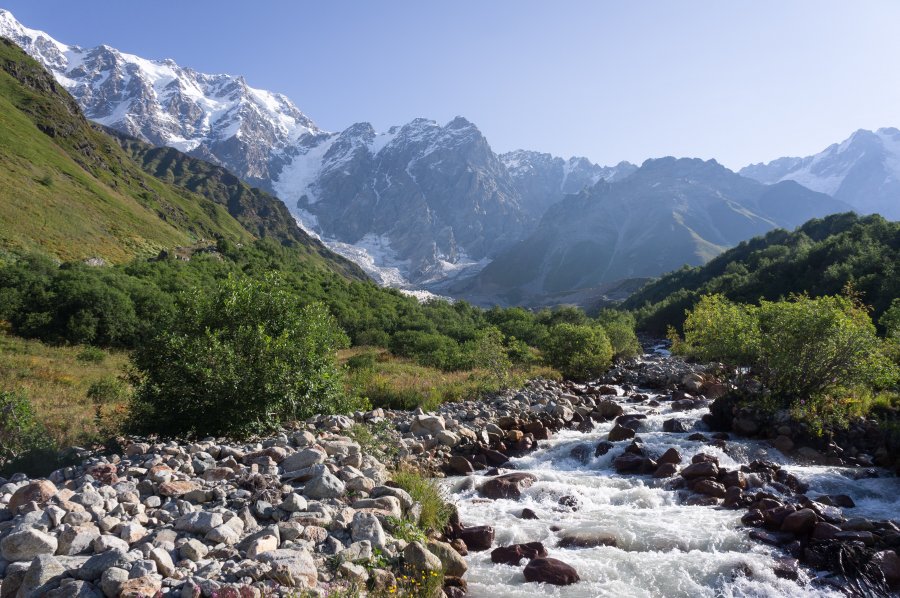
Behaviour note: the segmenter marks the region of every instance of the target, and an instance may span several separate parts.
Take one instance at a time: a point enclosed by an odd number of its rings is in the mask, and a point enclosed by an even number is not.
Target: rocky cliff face
[[[779,226],[792,228],[810,218],[849,209],[848,205],[789,181],[768,186],[738,175],[713,161],[667,158],[648,161],[632,175],[618,182],[599,181],[593,188],[571,196],[550,208],[532,234],[496,259],[474,279],[458,286],[456,291],[481,301],[520,302],[540,302],[541,297],[577,289],[601,286],[618,280],[657,276],[686,264],[699,266],[730,246]]]
[[[900,219],[900,130],[893,128],[883,128],[876,131],[859,130],[840,144],[834,144],[817,154],[801,158],[791,157],[781,158],[765,164],[754,164],[741,169],[741,174],[764,183],[792,180],[816,191],[826,193],[849,204],[861,214],[878,213],[892,220]]]
[[[297,210],[305,225],[339,242],[365,246],[376,252],[381,251],[380,259],[393,259],[412,282],[434,281],[490,257],[522,237],[528,221],[519,204],[519,196],[506,169],[475,125],[459,116],[444,126],[421,118],[378,135],[368,123],[357,124],[340,133],[308,138],[280,173],[273,186],[280,197]]]

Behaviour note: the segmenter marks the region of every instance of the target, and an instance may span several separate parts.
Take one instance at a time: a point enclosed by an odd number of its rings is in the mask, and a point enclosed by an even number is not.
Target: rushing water
[[[663,489],[665,481],[643,476],[615,473],[610,461],[631,441],[620,442],[605,455],[593,458],[593,447],[607,436],[613,422],[596,424],[591,434],[565,430],[540,443],[539,449],[510,463],[510,467],[535,474],[539,480],[518,500],[484,500],[473,488],[472,480],[451,477],[446,483],[456,502],[464,525],[492,525],[496,532],[495,547],[540,540],[548,548],[549,556],[567,562],[579,572],[582,582],[562,588],[525,583],[523,564],[517,567],[491,563],[489,551],[470,553],[466,578],[472,598],[500,598],[544,595],[574,597],[711,597],[839,596],[819,584],[811,584],[804,573],[797,582],[777,578],[772,569],[781,554],[777,550],[750,540],[739,519],[747,511],[682,505],[674,492]],[[809,495],[842,493],[852,496],[858,507],[845,510],[845,517],[858,516],[882,519],[900,517],[900,480],[889,476],[858,480],[852,479],[853,470],[834,467],[811,467],[794,464],[767,444],[748,441],[729,441],[724,450],[704,443],[686,440],[689,433],[663,433],[663,421],[670,418],[700,420],[706,409],[673,413],[666,402],[657,408],[625,403],[626,413],[639,412],[649,415],[637,432],[650,454],[660,454],[673,445],[681,452],[683,466],[698,452],[715,453],[723,467],[732,469],[761,457],[782,464],[810,486]],[[561,534],[571,530],[608,532],[616,536],[616,546],[565,549],[556,546]],[[585,464],[569,456],[572,449],[580,444],[590,444],[592,458]],[[558,505],[562,496],[574,496],[581,506],[575,511]],[[535,511],[539,520],[524,520],[519,517],[525,506]],[[475,486],[483,480],[475,476]]]

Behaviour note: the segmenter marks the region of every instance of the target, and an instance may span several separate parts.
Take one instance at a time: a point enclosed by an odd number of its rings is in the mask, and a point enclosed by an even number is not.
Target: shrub
[[[103,363],[106,357],[106,353],[102,349],[91,346],[86,346],[76,355],[76,359],[81,362],[88,363],[94,363],[98,364]]]
[[[598,315],[597,320],[607,334],[613,349],[614,359],[624,359],[640,355],[642,350],[635,331],[635,323],[634,316],[627,312],[609,309],[604,309]]]
[[[472,362],[475,367],[482,368],[488,371],[495,381],[499,388],[506,388],[510,380],[510,372],[512,365],[507,349],[504,345],[504,337],[502,332],[494,327],[489,327],[479,332],[475,340],[470,342],[467,348],[470,354]]]
[[[318,304],[302,305],[277,275],[269,274],[260,280],[231,276],[212,291],[196,290],[185,295],[180,302],[180,316],[135,350],[132,358],[136,373],[136,392],[129,426],[136,431],[184,435],[227,435],[241,437],[270,430],[286,421],[306,418],[317,413],[347,412],[359,405],[342,392],[341,373],[335,362],[334,351],[347,345],[347,338],[324,307]]]
[[[748,366],[775,398],[785,405],[795,405],[800,401],[811,401],[815,412],[833,417],[834,405],[852,394],[852,389],[878,389],[887,387],[897,379],[897,369],[885,355],[883,342],[878,338],[867,309],[852,298],[842,296],[814,298],[800,295],[784,301],[764,301],[757,307],[735,304],[718,295],[704,297],[686,317],[684,342],[678,350],[703,360],[721,360],[733,366]]]
[[[24,395],[14,392],[0,391],[0,472],[9,473],[16,471],[30,472],[43,461],[54,462],[56,454],[55,448],[44,427],[37,419],[30,403]]]
[[[610,367],[613,355],[613,348],[602,327],[597,326],[563,323],[555,325],[549,332],[544,348],[544,357],[551,366],[559,370],[564,377],[574,380],[586,380],[600,376]]]
[[[703,297],[688,314],[684,324],[684,344],[676,344],[677,351],[703,361],[719,360],[734,365],[744,366],[752,363],[757,355],[760,336],[757,307],[733,303],[721,295],[709,295]]]

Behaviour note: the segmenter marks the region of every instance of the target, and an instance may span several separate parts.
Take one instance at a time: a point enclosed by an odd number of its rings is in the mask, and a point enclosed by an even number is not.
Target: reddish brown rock
[[[199,489],[199,487],[195,482],[189,481],[171,481],[167,482],[163,482],[159,487],[159,494],[163,496],[172,497],[181,496],[195,490]]]
[[[708,477],[713,478],[717,477],[719,470],[715,463],[709,462],[695,462],[685,468],[681,471],[681,476],[688,480]]]
[[[681,463],[682,459],[680,453],[673,447],[671,447],[656,461],[660,464],[677,464]]]
[[[541,542],[529,542],[531,543],[518,544],[502,547],[498,547],[491,552],[491,561],[495,563],[502,563],[517,566],[524,559],[531,559],[547,556],[547,551]]]
[[[812,531],[817,522],[817,517],[814,511],[808,508],[804,508],[787,515],[781,525],[781,531],[797,534],[806,534]]]
[[[506,498],[509,499],[516,499],[520,498],[523,490],[528,488],[538,479],[533,475],[528,473],[516,472],[496,477],[484,483],[480,489],[480,493],[487,498],[496,499]]]
[[[7,506],[10,512],[15,513],[19,507],[30,502],[35,502],[42,506],[44,506],[50,498],[57,494],[58,490],[54,484],[48,480],[36,480],[28,483],[16,490],[12,496]]]
[[[546,583],[563,586],[573,584],[579,582],[580,578],[575,569],[571,566],[563,562],[553,558],[535,558],[530,561],[523,571],[526,581],[540,583]]]
[[[469,551],[480,551],[490,549],[494,539],[494,529],[490,526],[477,526],[473,527],[463,528],[457,532],[457,537],[463,541]]]
[[[661,463],[654,472],[653,475],[654,478],[664,478],[674,476],[677,472],[677,467],[674,463],[670,463]]]

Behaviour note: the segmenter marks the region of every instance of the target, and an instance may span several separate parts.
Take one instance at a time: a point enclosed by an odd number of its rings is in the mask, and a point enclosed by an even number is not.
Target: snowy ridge
[[[875,131],[859,130],[842,142],[833,144],[821,152],[812,156],[780,158],[771,162],[750,165],[739,171],[743,175],[767,183],[791,180],[813,190],[825,193],[847,202],[862,213],[880,213],[889,218],[900,218],[900,130],[893,128],[880,128]]]
[[[265,178],[269,172],[269,161],[304,135],[321,133],[317,126],[284,95],[250,87],[243,78],[222,74],[205,74],[180,66],[172,60],[150,60],[103,45],[87,49],[59,42],[45,33],[25,27],[8,11],[0,9],[0,34],[11,39],[52,72],[56,79],[74,96],[90,119],[158,145],[167,145],[223,164],[244,178]],[[237,143],[245,155],[238,159],[231,158],[229,143]]]

